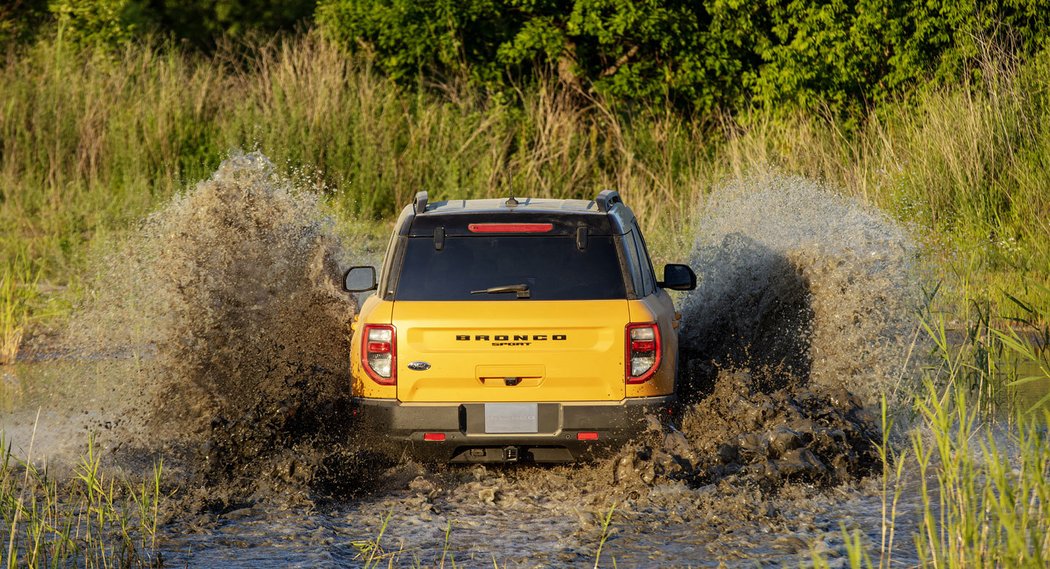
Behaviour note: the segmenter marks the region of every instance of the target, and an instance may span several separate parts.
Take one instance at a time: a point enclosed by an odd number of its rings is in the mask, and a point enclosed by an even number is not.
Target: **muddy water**
[[[494,558],[500,567],[593,566],[603,534],[607,536],[600,565],[624,567],[796,566],[817,550],[834,560],[844,556],[841,526],[858,529],[875,542],[880,533],[880,496],[874,478],[829,486],[816,483],[785,484],[773,493],[743,476],[727,476],[706,484],[660,476],[650,485],[639,478],[617,481],[617,460],[575,467],[437,467],[406,463],[387,467],[376,465],[365,490],[349,496],[289,500],[277,493],[215,510],[196,510],[197,501],[185,503],[164,527],[161,551],[168,566],[214,567],[363,566],[368,556],[361,545],[380,537],[381,558],[398,566],[452,566],[492,566]],[[138,467],[121,445],[120,429],[134,429],[120,403],[120,390],[128,384],[114,385],[111,378],[134,376],[143,364],[131,358],[100,362],[63,360],[20,365],[4,377],[2,429],[23,456],[37,421],[34,457],[58,465],[83,452],[87,433],[95,433],[111,468],[133,475]],[[164,458],[172,487],[191,494],[196,480],[192,466],[178,463],[179,455],[170,451],[150,458]],[[910,527],[917,497],[912,493],[905,495],[902,523]],[[905,547],[896,553],[901,560],[914,558]],[[611,523],[603,533],[602,521],[612,507]],[[37,420],[36,409],[46,410]]]
[[[838,565],[843,555],[842,527],[861,530],[872,543],[879,540],[881,507],[873,487],[843,488],[831,493],[801,493],[772,499],[732,487],[689,489],[679,485],[657,485],[646,497],[625,499],[595,509],[580,503],[584,488],[564,488],[549,495],[538,496],[532,488],[536,473],[503,468],[483,475],[469,471],[450,478],[480,477],[473,487],[500,488],[494,500],[475,496],[456,486],[458,498],[429,498],[410,490],[388,492],[388,496],[311,511],[234,512],[232,520],[220,520],[194,534],[177,536],[167,543],[167,559],[180,565],[207,566],[217,563],[232,566],[361,566],[369,556],[358,545],[364,540],[374,540],[383,524],[381,560],[392,559],[395,566],[450,566],[453,558],[458,566],[542,567],[594,565],[603,533],[601,521],[612,505],[616,505],[600,557],[600,566],[642,567],[795,566],[807,563],[814,551],[820,551]],[[913,525],[916,502],[906,495],[899,523]],[[540,476],[559,483],[572,484],[574,477],[545,473]],[[897,559],[914,562],[914,553],[898,547]]]
[[[94,295],[78,314],[64,340],[40,363],[4,372],[3,429],[14,448],[53,465],[73,464],[92,433],[113,467],[134,476],[163,458],[172,499],[165,517],[164,557],[172,566],[355,566],[367,563],[369,542],[383,534],[374,555],[397,566],[442,564],[531,566],[592,565],[604,535],[601,565],[644,566],[797,565],[817,550],[841,560],[843,524],[877,541],[881,526],[873,446],[880,429],[870,406],[880,392],[905,393],[912,379],[914,248],[902,230],[880,215],[802,179],[770,177],[739,181],[714,195],[701,218],[691,262],[703,281],[683,302],[683,396],[687,404],[679,421],[655,428],[617,456],[594,464],[563,467],[456,468],[386,463],[371,456],[346,409],[346,324],[356,304],[337,290],[339,270],[355,261],[354,245],[340,242],[315,198],[276,174],[264,156],[233,155],[212,177],[189,189],[148,219],[125,247],[101,263]],[[903,510],[906,521],[914,496],[906,493]],[[912,557],[906,546],[896,558]]]
[[[1050,393],[1050,378],[1045,378],[1045,374],[1035,362],[1026,361],[1006,363],[1014,367],[1016,378],[1036,378],[1030,381],[1011,386],[1007,391],[1008,402],[1016,409],[1023,412],[1036,411],[1041,408],[1050,409],[1050,402],[1047,398]]]

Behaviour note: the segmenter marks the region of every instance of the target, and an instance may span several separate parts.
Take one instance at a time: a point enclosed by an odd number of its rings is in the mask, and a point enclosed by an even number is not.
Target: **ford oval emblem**
[[[431,366],[429,363],[422,361],[413,361],[406,366],[410,369],[417,371],[424,371],[429,370]]]

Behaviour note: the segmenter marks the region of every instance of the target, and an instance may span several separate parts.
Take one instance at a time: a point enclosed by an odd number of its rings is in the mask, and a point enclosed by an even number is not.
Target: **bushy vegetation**
[[[317,18],[321,28],[347,45],[371,52],[390,77],[409,81],[464,72],[481,84],[499,90],[552,70],[565,81],[614,102],[670,105],[705,117],[715,110],[741,111],[757,107],[769,112],[828,107],[843,113],[865,113],[870,104],[896,99],[928,79],[954,85],[961,74],[975,69],[982,37],[1029,55],[1046,42],[1050,13],[1039,0],[968,1],[945,3],[893,0],[806,1],[792,2],[576,0],[569,2],[506,0],[425,0],[320,0]]]
[[[21,43],[29,40],[47,19],[46,0],[10,0],[0,7],[0,46]]]
[[[940,8],[954,32],[944,35],[945,22],[909,4],[892,4],[912,25],[883,17],[879,26],[898,27],[899,42],[939,58],[920,63],[896,79],[877,73],[881,103],[856,115],[807,111],[808,103],[767,110],[764,103],[729,112],[675,112],[669,100],[601,88],[619,72],[587,78],[579,59],[562,72],[540,73],[525,40],[497,49],[488,63],[459,60],[464,50],[446,25],[466,9],[479,27],[494,10],[509,19],[556,9],[555,4],[482,2],[438,4],[432,12],[391,3],[324,0],[318,7],[321,30],[264,41],[214,42],[209,51],[143,38],[142,34],[185,34],[183,26],[155,23],[162,5],[176,11],[190,4],[102,0],[83,2],[25,0],[0,13],[0,22],[35,22],[44,29],[35,40],[10,40],[0,71],[0,224],[4,298],[0,335],[16,345],[32,319],[61,311],[76,292],[90,250],[124,230],[177,190],[207,176],[230,149],[258,149],[327,198],[342,220],[388,218],[420,188],[444,196],[532,195],[586,197],[607,186],[621,190],[646,221],[658,261],[679,257],[691,242],[692,214],[710,189],[729,176],[770,169],[817,178],[912,225],[925,241],[940,293],[964,325],[971,312],[1018,314],[1008,295],[1039,298],[1033,284],[1047,284],[1050,264],[1050,181],[1047,176],[1050,147],[1050,50],[1035,50],[1044,40],[1036,2],[962,4]],[[700,9],[701,4],[613,4],[592,1],[575,3],[570,18],[624,30],[658,29],[640,22],[686,22],[667,9]],[[811,103],[834,105],[876,96],[866,88],[824,88],[813,82]],[[771,26],[790,17],[771,6],[717,2],[719,10],[742,10]],[[797,41],[777,51],[800,68],[815,68],[804,58],[836,53],[821,46],[808,57]],[[898,102],[891,94],[922,75],[941,78]],[[835,5],[860,19],[882,4],[874,1]],[[763,34],[740,22],[725,25],[756,42]],[[393,19],[412,16],[421,27],[410,35]],[[527,79],[512,90],[492,89],[517,75]],[[738,68],[734,89],[756,79]],[[904,33],[924,21],[922,43]],[[289,19],[254,22],[286,30]],[[240,0],[238,9],[266,8],[263,3]],[[665,62],[658,54],[643,54],[638,62]],[[631,43],[614,33],[608,41],[620,47]],[[778,66],[743,57],[767,72]],[[369,40],[372,28],[394,36]],[[687,54],[685,43],[660,47]],[[500,26],[484,24],[492,34],[505,34]],[[202,15],[211,30],[226,28]],[[448,54],[424,54],[421,44]],[[980,39],[979,28],[1002,42]],[[587,42],[565,36],[579,50]]]
[[[465,76],[492,96],[513,101],[516,90],[554,75],[584,96],[600,96],[608,105],[633,109],[667,105],[701,120],[711,120],[714,112],[738,113],[758,108],[767,113],[831,110],[843,117],[862,118],[874,105],[906,99],[926,84],[955,85],[963,75],[979,78],[983,44],[992,43],[1025,57],[1048,45],[1050,14],[1041,0],[1006,0],[933,3],[916,0],[775,1],[591,0],[556,2],[548,0],[220,0],[16,0],[0,10],[0,43],[23,43],[38,32],[59,30],[71,41],[109,50],[146,37],[172,38],[209,51],[222,41],[299,30],[314,24],[346,48],[372,57],[386,76],[411,87]]]
[[[204,49],[212,48],[221,39],[238,39],[251,36],[290,31],[312,18],[316,0],[9,0],[0,7],[0,47],[25,43],[40,35],[59,33],[67,40],[95,49],[118,49],[130,42],[149,37],[170,38]]]

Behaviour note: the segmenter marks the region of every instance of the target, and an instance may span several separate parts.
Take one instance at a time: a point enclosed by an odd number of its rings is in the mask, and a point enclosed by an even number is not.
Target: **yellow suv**
[[[646,428],[645,415],[667,416],[675,397],[679,317],[665,289],[690,290],[696,287],[695,273],[686,265],[666,264],[663,281],[657,281],[637,221],[616,192],[606,190],[593,200],[509,199],[460,200],[432,203],[422,191],[398,218],[377,283],[374,267],[353,267],[345,274],[344,285],[349,292],[377,291],[362,303],[352,327],[351,366],[354,412],[376,447],[392,454],[453,462],[564,462],[585,459],[622,444]]]

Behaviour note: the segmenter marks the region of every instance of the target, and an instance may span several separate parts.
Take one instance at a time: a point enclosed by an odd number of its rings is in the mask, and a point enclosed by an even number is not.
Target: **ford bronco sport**
[[[397,219],[378,280],[373,267],[353,267],[345,274],[344,287],[351,292],[377,291],[362,304],[352,326],[351,354],[352,396],[359,424],[380,450],[434,460],[456,462],[504,462],[526,459],[538,462],[563,462],[585,459],[619,446],[645,429],[647,415],[667,416],[675,396],[679,317],[665,289],[688,290],[696,287],[696,276],[687,265],[667,264],[662,282],[656,279],[636,218],[616,192],[606,190],[592,200],[510,199],[461,200],[431,203],[422,191]]]

